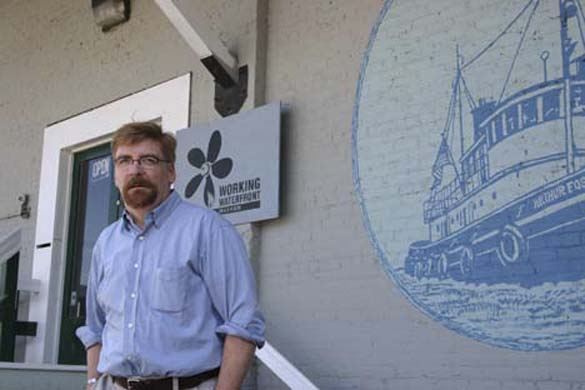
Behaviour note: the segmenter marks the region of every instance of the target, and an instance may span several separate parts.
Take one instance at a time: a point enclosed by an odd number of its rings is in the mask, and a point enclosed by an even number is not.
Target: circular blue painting
[[[387,0],[373,29],[362,64],[354,109],[352,141],[355,185],[368,234],[388,275],[417,308],[452,330],[478,341],[505,348],[529,351],[558,350],[580,347],[585,343],[585,39],[585,11],[580,0],[501,0],[488,2],[461,0]]]

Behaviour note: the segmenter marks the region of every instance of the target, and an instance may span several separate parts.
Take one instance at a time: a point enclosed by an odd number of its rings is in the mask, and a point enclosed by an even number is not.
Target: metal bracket
[[[248,67],[246,65],[239,68],[239,72],[238,73],[239,79],[237,83],[230,86],[224,87],[217,79],[215,82],[215,92],[214,105],[216,110],[221,116],[225,117],[239,112],[243,105],[247,97],[248,87]]]
[[[20,196],[19,196],[18,200],[21,202],[20,215],[23,219],[27,219],[31,216],[30,195],[28,194],[24,194]]]

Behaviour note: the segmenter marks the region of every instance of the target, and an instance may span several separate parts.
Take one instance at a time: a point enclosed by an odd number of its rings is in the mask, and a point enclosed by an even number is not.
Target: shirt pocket
[[[189,270],[185,267],[175,268],[162,267],[157,268],[155,272],[152,305],[154,309],[167,312],[175,312],[182,311],[185,305],[187,293],[187,279]]]

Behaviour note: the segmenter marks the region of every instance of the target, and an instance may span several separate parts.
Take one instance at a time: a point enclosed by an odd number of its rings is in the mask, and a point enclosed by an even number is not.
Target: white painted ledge
[[[0,362],[0,370],[5,369],[17,370],[30,371],[55,371],[78,372],[86,372],[86,366],[76,365],[61,365],[45,364],[23,363],[16,363]]]

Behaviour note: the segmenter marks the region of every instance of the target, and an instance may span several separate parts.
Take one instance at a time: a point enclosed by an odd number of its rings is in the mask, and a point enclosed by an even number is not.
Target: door
[[[17,253],[4,263],[0,263],[0,361],[14,362],[14,354],[16,330],[17,310],[17,298],[18,300],[17,288],[18,268],[19,254]]]
[[[114,185],[113,165],[110,149],[110,144],[106,144],[78,153],[74,155],[74,160],[71,202],[69,213],[69,227],[67,239],[67,256],[59,350],[59,364],[85,364],[85,351],[82,344],[75,335],[75,329],[85,324],[85,298],[93,247],[101,231],[108,225],[117,219],[120,214],[119,194]]]

